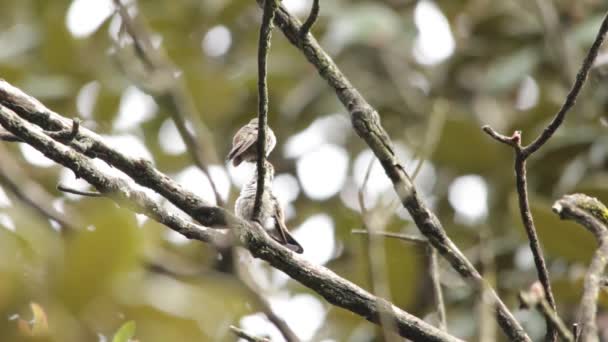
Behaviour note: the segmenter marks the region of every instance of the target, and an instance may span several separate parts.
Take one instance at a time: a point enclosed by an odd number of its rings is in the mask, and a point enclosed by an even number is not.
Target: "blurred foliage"
[[[448,109],[433,152],[425,164],[431,168],[431,186],[423,192],[452,238],[483,269],[494,267],[498,291],[536,339],[544,334],[543,319],[516,309],[515,295],[537,278],[515,200],[512,150],[487,138],[479,128],[485,123],[506,134],[521,129],[525,143],[539,133],[562,103],[578,67],[597,30],[606,7],[601,0],[436,1],[450,25],[455,45],[454,53],[436,66],[419,63],[412,52],[418,35],[414,14],[418,2],[406,0],[365,1],[338,0],[321,2],[321,17],[312,31],[356,87],[379,112],[385,126],[408,160],[424,151],[433,104],[441,100]],[[234,276],[217,271],[218,252],[195,242],[175,242],[163,227],[151,221],[139,222],[134,215],[105,199],[69,197],[55,189],[62,167],[45,168],[28,165],[19,147],[7,145],[13,158],[28,169],[26,176],[60,199],[55,205],[69,206],[82,216],[88,226],[65,235],[9,192],[10,205],[0,206],[0,339],[4,341],[88,341],[127,340],[136,328],[139,342],[234,340],[227,327],[260,310]],[[159,129],[170,116],[164,108],[125,133],[114,128],[124,90],[133,85],[116,64],[112,34],[117,19],[110,15],[89,37],[75,38],[66,27],[66,16],[74,1],[4,0],[0,2],[0,76],[68,117],[84,115],[84,125],[104,135],[130,134],[142,140],[161,171],[174,175],[192,164],[188,153],[168,154],[159,139]],[[254,1],[203,0],[153,1],[138,1],[139,11],[183,76],[202,119],[211,130],[220,157],[230,149],[230,136],[257,111],[256,68],[257,40],[260,12]],[[583,273],[596,244],[589,233],[572,223],[562,222],[550,211],[551,203],[564,193],[584,192],[608,203],[608,144],[605,125],[608,86],[605,66],[595,67],[577,103],[554,138],[527,163],[532,209],[553,281],[560,314],[570,322],[580,299]],[[298,158],[285,158],[283,143],[319,118],[336,113],[347,116],[334,94],[303,57],[277,30],[273,37],[269,75],[271,124],[280,142],[271,158],[278,173],[297,175]],[[348,130],[333,130],[328,138],[316,136],[310,145],[338,144],[349,153],[348,175],[343,191],[325,200],[312,200],[302,190],[291,205],[296,215],[287,223],[295,228],[315,214],[330,214],[335,226],[335,247],[328,268],[370,290],[366,240],[349,232],[362,226],[360,215],[344,198],[357,193],[354,160],[367,146]],[[434,310],[425,249],[402,241],[385,241],[388,280],[395,305],[434,323]],[[467,340],[476,340],[477,298],[445,264],[442,272],[450,331]],[[381,330],[355,315],[330,305],[319,298],[326,316],[309,338],[360,341],[380,340]],[[487,215],[472,221],[463,220],[449,197],[450,187],[458,177],[471,174],[480,175],[487,185]],[[201,47],[207,33],[219,24],[230,31],[231,42],[226,53],[212,57]],[[268,289],[273,298],[295,298],[299,293],[315,294],[296,282]],[[76,101],[84,86],[95,80],[98,89],[88,118]],[[416,232],[400,209],[386,228],[391,231]],[[305,17],[311,2],[283,1],[294,6],[300,19]],[[478,256],[483,248],[491,248],[495,265],[484,265]],[[190,276],[178,276],[149,267],[153,262],[175,271],[190,271]],[[488,230],[489,247],[479,244],[481,230]],[[380,201],[391,202],[393,190],[387,187]],[[48,335],[36,333],[48,318]],[[232,184],[231,204],[238,188]],[[608,303],[602,294],[601,311]],[[549,8],[549,15],[538,7]]]

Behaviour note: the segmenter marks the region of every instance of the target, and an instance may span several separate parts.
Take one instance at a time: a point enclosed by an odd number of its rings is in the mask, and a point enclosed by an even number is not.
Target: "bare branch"
[[[526,167],[526,159],[545,144],[560,126],[569,110],[574,106],[577,97],[584,84],[608,29],[608,15],[606,15],[598,32],[596,38],[582,64],[575,81],[563,105],[550,123],[532,143],[525,147],[521,146],[521,132],[517,131],[509,138],[496,132],[489,126],[484,126],[483,130],[493,138],[514,148],[515,154],[515,171],[520,213],[535,261],[538,277],[544,288],[547,301],[556,312],[556,306],[551,287],[549,274],[539,241],[530,208],[527,190]],[[547,338],[553,342],[556,338],[556,332],[547,317]]]
[[[245,339],[246,341],[253,342],[271,342],[270,339],[266,338],[257,337],[252,335],[241,329],[234,326],[230,326],[230,330],[238,337]]]
[[[266,140],[268,127],[268,106],[267,63],[268,52],[270,47],[273,24],[273,19],[278,6],[277,0],[267,0],[264,2],[262,22],[260,28],[258,51],[258,129],[257,152],[257,185],[253,210],[253,219],[259,220],[261,213],[262,198],[265,188],[266,169],[265,165],[266,155]]]
[[[191,194],[154,168],[147,162],[128,158],[104,144],[100,137],[81,126],[78,136],[68,145],[58,143],[29,121],[50,129],[59,130],[72,125],[69,121],[50,111],[36,100],[5,82],[0,80],[0,125],[50,158],[74,171],[77,176],[86,180],[107,196],[130,209],[145,214],[188,238],[221,245],[240,243],[248,249],[253,256],[264,260],[317,293],[333,304],[351,311],[374,323],[379,323],[378,298],[326,268],[306,261],[270,238],[260,225],[242,220],[223,209],[209,205],[199,198]],[[94,165],[85,155],[101,158],[122,171],[144,186],[148,186],[193,214],[198,221],[211,227],[230,227],[234,234],[227,234],[223,231],[205,228],[167,211],[159,204],[129,182],[108,176],[96,169]],[[414,340],[435,341],[460,341],[459,339],[440,330],[382,299],[382,306],[390,307],[400,335]],[[77,151],[85,151],[84,155]],[[197,209],[196,204],[202,204]]]
[[[544,296],[544,290],[540,283],[535,283],[538,287],[533,284],[530,290],[526,291],[521,291],[518,297],[521,303],[522,307],[527,309],[536,308],[549,320],[563,340],[569,342],[574,342],[574,336],[559,316],[553,309]]]
[[[68,186],[58,182],[57,186],[57,190],[64,192],[78,195],[88,197],[101,197],[105,196],[101,193],[96,191],[90,191],[78,190],[74,188]]]
[[[436,310],[437,312],[439,324],[439,328],[447,332],[447,322],[445,306],[441,285],[439,269],[437,257],[437,251],[429,245],[428,249],[429,257],[429,270],[430,276],[433,286],[433,292],[435,299]]]
[[[302,25],[300,29],[300,35],[302,39],[305,39],[310,30],[316,21],[318,17],[320,9],[319,2],[319,0],[313,0],[313,2],[310,13],[306,21]]]
[[[369,234],[376,235],[403,240],[409,242],[420,244],[427,244],[428,240],[423,238],[412,235],[409,235],[391,232],[379,231],[370,232],[366,230],[361,230],[355,229],[350,232],[354,234]]]
[[[39,184],[23,177],[26,173],[19,166],[14,159],[10,157],[3,148],[0,148],[0,182],[5,188],[13,193],[18,198],[45,218],[53,220],[60,224],[62,228],[62,232],[72,232],[84,226],[80,217],[75,213],[70,211],[65,215],[55,209],[51,204],[54,199],[52,195],[50,194]]]
[[[153,200],[144,192],[135,188],[124,180],[106,175],[97,169],[89,159],[68,147],[55,141],[40,130],[35,128],[32,124],[22,119],[10,109],[0,105],[0,125],[56,162],[70,169],[79,177],[94,185],[98,190],[114,200],[121,205],[139,213],[144,214],[182,234],[186,237],[208,242],[218,243],[225,234],[193,224],[178,215],[170,213],[163,209],[162,205]]]
[[[168,110],[196,166],[204,172],[208,177],[218,205],[223,207],[223,201],[209,172],[208,163],[220,163],[210,130],[204,125],[196,108],[193,99],[180,77],[181,73],[173,64],[169,57],[153,46],[148,29],[138,17],[131,17],[128,11],[120,0],[114,0],[117,11],[121,18],[126,33],[132,38],[137,57],[146,68],[148,74],[144,77],[136,77],[119,57],[119,63],[127,75],[131,75],[134,82],[154,98],[160,104],[164,105]],[[190,122],[193,129],[187,128]]]
[[[576,79],[565,101],[551,122],[535,140],[527,146],[526,146],[522,152],[524,159],[525,159],[536,151],[546,143],[552,136],[562,123],[566,115],[574,105],[579,94],[587,78],[589,71],[592,67],[594,61],[605,38],[608,27],[608,13],[604,18],[595,39],[580,68],[576,76]]]
[[[599,341],[596,319],[597,319],[597,302],[603,273],[608,263],[608,210],[605,205],[596,199],[582,194],[576,194],[572,195],[567,195],[556,201],[553,207],[553,211],[562,219],[573,220],[592,232],[598,241],[599,246],[593,255],[591,263],[585,276],[583,295],[579,311],[580,336],[581,340],[587,342],[589,341],[594,342]]]
[[[479,273],[447,235],[438,219],[421,200],[409,176],[393,151],[391,139],[381,125],[379,114],[361,95],[341,72],[338,67],[312,36],[308,34],[307,39],[302,39],[300,35],[300,23],[282,6],[276,11],[275,22],[290,42],[303,53],[307,59],[334,90],[338,98],[350,114],[352,124],[356,132],[369,146],[380,162],[391,181],[403,205],[408,211],[423,234],[427,237],[429,241],[463,278],[468,281],[478,290],[488,286]],[[530,341],[530,339],[495,291],[490,290],[490,299],[496,302],[496,318],[503,330],[512,341]],[[263,0],[257,0],[258,4],[262,4]]]

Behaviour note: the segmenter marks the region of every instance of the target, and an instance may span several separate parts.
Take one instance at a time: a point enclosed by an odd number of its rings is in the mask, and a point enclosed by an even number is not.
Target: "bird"
[[[291,250],[299,254],[303,253],[303,248],[290,233],[285,224],[285,219],[283,210],[277,198],[272,192],[271,185],[274,178],[274,167],[269,162],[265,161],[265,165],[266,171],[265,175],[264,190],[261,202],[260,213],[260,217],[257,221],[274,240]],[[257,187],[257,169],[252,178],[241,190],[240,194],[235,203],[235,213],[237,217],[250,221],[254,221],[253,215],[254,213],[254,205]]]
[[[245,125],[239,129],[233,138],[232,148],[228,154],[226,159],[228,161],[232,160],[234,167],[239,166],[243,161],[250,162],[255,162],[258,158],[257,152],[258,128],[258,118],[253,118]],[[268,126],[266,137],[266,158],[272,151],[276,144],[276,137],[273,131]]]

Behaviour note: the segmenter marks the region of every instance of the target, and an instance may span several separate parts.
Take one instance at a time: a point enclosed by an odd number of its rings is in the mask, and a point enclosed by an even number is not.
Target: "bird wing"
[[[273,238],[284,245],[291,250],[299,254],[303,254],[303,248],[295,239],[290,233],[287,228],[285,224],[285,220],[283,211],[278,201],[274,198],[275,207],[274,216],[276,224],[275,225],[275,229],[281,237],[278,238],[273,236]]]
[[[252,145],[256,143],[257,131],[256,129],[255,133],[249,132],[249,127],[245,126],[238,131],[233,140],[233,146],[227,157],[227,160],[234,160],[233,164],[236,166],[240,165],[241,160],[238,160],[238,156],[239,156],[249,149]]]

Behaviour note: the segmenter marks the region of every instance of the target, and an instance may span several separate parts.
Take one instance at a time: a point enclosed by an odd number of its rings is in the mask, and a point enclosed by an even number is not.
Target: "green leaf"
[[[133,321],[128,321],[121,326],[114,336],[112,340],[112,342],[127,342],[134,337],[136,329],[136,323]]]

